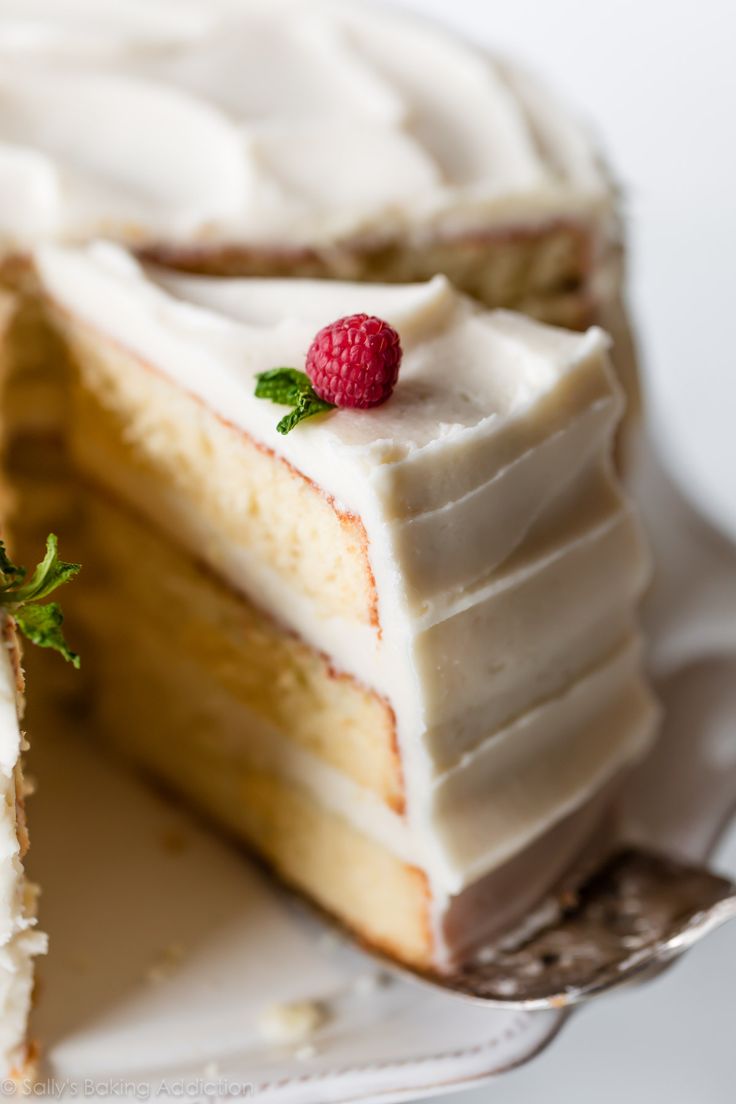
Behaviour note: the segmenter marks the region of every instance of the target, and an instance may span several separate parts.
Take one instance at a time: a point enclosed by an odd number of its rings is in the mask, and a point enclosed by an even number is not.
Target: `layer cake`
[[[62,666],[29,656],[38,726],[59,726],[67,698],[83,704],[89,727],[261,853],[281,873],[371,942],[414,964],[440,969],[519,915],[563,872],[602,819],[620,781],[651,738],[656,712],[641,677],[635,608],[648,571],[636,524],[610,466],[611,439],[624,407],[598,323],[610,331],[631,425],[639,408],[635,363],[622,298],[622,236],[618,196],[587,132],[534,77],[416,17],[341,0],[0,0],[0,429],[11,490],[0,510],[25,561],[52,526],[87,569],[64,605],[87,655],[82,678],[70,683]],[[256,373],[283,363],[299,365],[317,327],[353,309],[373,311],[398,327],[406,355],[396,394],[380,411],[325,415],[281,438],[272,409],[252,396]],[[34,956],[45,942],[33,928],[33,892],[26,887],[17,694],[21,679],[11,617],[4,617],[2,767],[7,791],[0,901],[0,1062],[17,1073],[28,1066],[24,1032]],[[582,331],[575,336],[473,305],[465,297]],[[100,236],[128,246],[143,264],[109,246],[77,248]]]

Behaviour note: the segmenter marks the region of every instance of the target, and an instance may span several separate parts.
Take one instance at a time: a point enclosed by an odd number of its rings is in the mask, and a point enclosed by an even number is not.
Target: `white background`
[[[736,412],[736,278],[736,4],[728,0],[459,0],[404,0],[404,5],[454,25],[475,40],[524,59],[592,120],[625,188],[632,249],[632,298],[643,344],[651,417],[668,462],[705,510],[736,532],[736,434],[731,426]],[[500,1104],[614,1104],[733,1104],[736,1100],[736,926],[715,934],[662,979],[642,990],[611,998],[577,1015],[547,1052],[525,1068],[454,1100]],[[721,863],[736,874],[736,836],[721,852]]]

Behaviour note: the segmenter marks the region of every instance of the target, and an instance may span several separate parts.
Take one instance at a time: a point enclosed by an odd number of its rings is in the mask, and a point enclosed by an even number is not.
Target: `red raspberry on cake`
[[[338,407],[359,408],[365,409],[380,405],[390,397],[397,381],[402,354],[399,334],[388,323],[377,317],[364,314],[354,314],[340,319],[324,327],[316,336],[307,354],[306,370],[316,394],[322,399]]]
[[[385,320],[365,314],[356,314],[339,319],[320,330],[309,348],[305,364],[306,372],[284,366],[257,374],[255,396],[292,407],[291,412],[279,420],[276,429],[281,434],[287,434],[303,420],[337,407],[367,409],[383,404],[391,395],[397,381],[402,354],[399,334]]]

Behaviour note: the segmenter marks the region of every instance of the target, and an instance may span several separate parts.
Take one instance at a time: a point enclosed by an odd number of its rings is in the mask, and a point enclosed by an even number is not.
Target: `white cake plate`
[[[289,1104],[411,1100],[479,1081],[528,1060],[551,1040],[564,1021],[560,1013],[516,1013],[487,1009],[398,980],[382,985],[371,960],[336,939],[289,898],[279,893],[242,855],[85,745],[37,741],[31,765],[40,787],[32,803],[32,875],[43,884],[42,925],[51,935],[51,953],[43,964],[33,1033],[43,1041],[48,1092],[68,1098],[120,1098],[124,1090],[140,1099],[214,1100],[227,1096]],[[690,513],[647,459],[639,483],[662,563],[649,610],[656,641],[653,657],[671,717],[663,740],[631,790],[628,812],[641,838],[700,860],[708,855],[736,794],[736,750],[732,735],[736,706],[736,609],[736,552]],[[269,1004],[305,999],[323,1001],[330,1016],[309,1045],[264,1040],[257,1023]]]

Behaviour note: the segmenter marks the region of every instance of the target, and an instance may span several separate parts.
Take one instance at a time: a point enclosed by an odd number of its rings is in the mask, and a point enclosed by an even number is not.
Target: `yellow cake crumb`
[[[274,1004],[265,1008],[259,1017],[257,1023],[259,1034],[267,1041],[286,1044],[308,1039],[323,1025],[327,1018],[326,1010],[323,1004],[317,1001],[304,1000]]]

